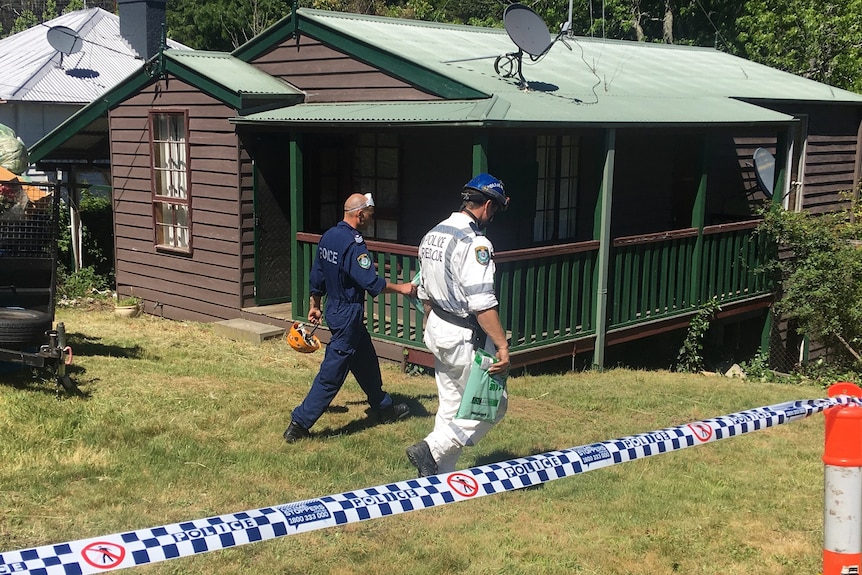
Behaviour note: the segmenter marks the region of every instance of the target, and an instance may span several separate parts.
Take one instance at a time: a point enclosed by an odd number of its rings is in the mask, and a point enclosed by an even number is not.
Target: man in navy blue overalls
[[[371,194],[356,194],[350,196],[345,202],[343,220],[323,234],[318,245],[318,257],[313,264],[310,276],[311,301],[308,322],[318,324],[322,316],[321,303],[322,296],[326,295],[326,321],[332,337],[326,348],[324,360],[308,394],[301,404],[293,410],[291,423],[283,435],[288,444],[309,435],[309,430],[329,406],[345,381],[348,371],[352,372],[358,383],[367,396],[369,405],[383,424],[409,416],[409,407],[403,403],[395,404],[389,394],[383,391],[381,374],[377,356],[364,321],[365,292],[374,297],[381,293],[398,293],[405,296],[415,296],[416,285],[409,283],[393,284],[378,275],[363,238],[359,231],[367,227],[373,217],[374,203]]]

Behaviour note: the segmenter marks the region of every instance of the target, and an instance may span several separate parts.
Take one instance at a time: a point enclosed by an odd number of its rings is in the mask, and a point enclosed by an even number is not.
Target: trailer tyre
[[[36,345],[44,343],[46,333],[52,329],[52,318],[47,314],[41,311],[18,308],[0,308],[0,346],[21,346]]]

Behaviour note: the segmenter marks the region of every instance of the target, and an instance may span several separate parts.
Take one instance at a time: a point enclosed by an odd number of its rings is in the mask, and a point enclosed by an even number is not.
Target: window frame
[[[354,189],[360,193],[372,193],[376,204],[374,217],[362,235],[368,239],[386,242],[399,242],[401,237],[401,224],[400,217],[401,199],[398,193],[401,174],[401,163],[402,155],[400,134],[393,132],[374,131],[357,135],[352,143],[353,159],[352,178],[354,182]],[[381,154],[384,149],[394,154],[394,174],[382,173],[382,169],[388,164],[382,161]],[[381,221],[394,225],[394,237],[384,237],[377,234]],[[373,166],[373,174],[363,172],[362,158],[364,149],[373,156],[370,161]],[[387,205],[382,188],[387,184],[394,185],[394,205]],[[373,137],[373,143],[362,141]]]
[[[149,110],[148,115],[148,126],[150,153],[150,159],[149,166],[150,170],[153,236],[154,245],[156,250],[166,252],[190,255],[193,251],[193,236],[192,232],[193,220],[191,196],[192,197],[189,132],[189,109],[173,108],[158,108]],[[158,146],[171,142],[163,138],[161,134],[156,134],[158,119],[162,116],[182,117],[182,134],[183,140],[181,144],[183,150],[185,165],[185,169],[171,169],[156,165]],[[165,204],[185,207],[187,222],[186,228],[187,240],[185,246],[177,246],[159,242],[160,227],[165,225],[159,218],[161,207]],[[185,186],[185,197],[176,197],[162,194],[158,183],[162,181],[160,174],[169,171],[184,172]],[[178,223],[174,221],[169,225],[176,227]]]
[[[578,230],[577,212],[579,195],[581,138],[576,134],[544,134],[536,137],[535,149],[538,168],[536,184],[536,201],[533,222],[532,242],[540,244],[557,242],[577,238]],[[565,219],[567,229],[564,236],[561,231]],[[566,194],[566,205],[562,206],[564,190]],[[544,150],[544,154],[539,153]]]

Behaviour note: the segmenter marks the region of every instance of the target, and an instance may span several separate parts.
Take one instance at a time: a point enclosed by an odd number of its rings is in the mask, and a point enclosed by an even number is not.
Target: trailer
[[[72,361],[72,348],[66,344],[65,325],[61,322],[54,326],[55,312],[60,196],[60,185],[53,183],[29,183],[16,178],[0,180],[0,363],[12,364],[48,370],[56,383],[58,392],[78,393],[77,387],[66,372]]]

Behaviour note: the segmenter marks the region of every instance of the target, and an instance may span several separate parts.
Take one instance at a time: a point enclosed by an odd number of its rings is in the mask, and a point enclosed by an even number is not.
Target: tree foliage
[[[739,32],[737,39],[746,57],[757,62],[835,86],[862,92],[862,0],[747,0],[744,13],[737,21]]]
[[[84,9],[85,5],[84,0],[0,0],[0,37],[13,34],[27,29],[38,24],[54,18],[60,13],[66,13],[72,10]],[[109,11],[114,11],[116,6],[116,0],[86,0],[86,7],[90,8],[99,7]]]
[[[85,5],[84,0],[70,0],[62,12],[64,14],[74,11],[84,9]]]
[[[26,30],[38,24],[39,20],[34,13],[25,8],[15,20],[11,29],[10,33],[13,34]]]
[[[775,205],[766,211],[759,232],[768,234],[789,250],[791,256],[782,258],[775,264],[781,280],[782,292],[774,308],[784,317],[797,320],[799,333],[806,334],[835,350],[837,357],[832,363],[858,369],[862,366],[862,251],[862,207],[858,199],[850,199],[846,210],[830,214],[816,215],[809,212],[788,212]]]
[[[291,4],[285,0],[210,0],[206,2],[195,0],[173,0],[168,5],[167,22],[168,36],[172,39],[196,49],[231,51],[243,44],[285,16],[290,12]]]

